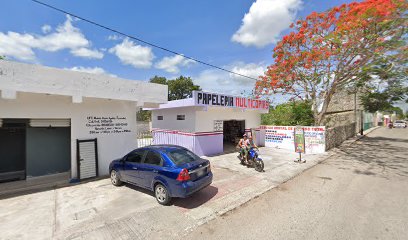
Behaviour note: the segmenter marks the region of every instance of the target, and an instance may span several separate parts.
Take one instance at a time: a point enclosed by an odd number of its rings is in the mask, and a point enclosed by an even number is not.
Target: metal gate
[[[95,138],[96,139],[78,140],[77,141],[77,163],[78,175],[79,179],[85,179],[95,177],[99,176],[98,175],[98,164],[97,139]]]

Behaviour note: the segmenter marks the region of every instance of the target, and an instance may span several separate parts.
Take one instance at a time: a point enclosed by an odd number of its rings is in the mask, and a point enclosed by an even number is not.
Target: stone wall
[[[356,129],[355,123],[351,123],[351,124],[326,129],[326,150],[328,150],[334,147],[338,146],[347,139],[353,137],[355,134],[355,127]]]
[[[341,92],[336,92],[333,96],[330,102],[328,107],[327,112],[339,112],[350,111],[354,111],[355,106],[354,105],[354,93],[349,93],[345,91],[339,91]],[[359,110],[363,110],[363,108],[361,104],[360,95],[362,95],[358,93],[356,99],[356,109]]]
[[[347,112],[343,112],[328,114],[326,114],[324,120],[323,125],[327,127],[328,128],[332,128],[342,126],[349,125],[355,122],[355,118],[356,118],[354,111],[349,111]]]

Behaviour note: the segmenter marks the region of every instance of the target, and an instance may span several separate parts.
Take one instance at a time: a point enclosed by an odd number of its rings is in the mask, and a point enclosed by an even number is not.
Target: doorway
[[[245,120],[231,120],[227,121],[223,121],[223,135],[224,151],[225,153],[238,151],[235,148],[239,141],[242,137],[245,132]]]
[[[69,119],[1,119],[0,134],[0,182],[19,180],[24,180],[28,178],[69,172],[71,168],[71,148],[70,133],[71,131]]]
[[[26,137],[26,132],[27,120],[21,119],[2,119],[2,125],[0,128],[0,182],[16,180],[24,180],[26,177],[26,159],[25,155],[26,143],[25,139]]]

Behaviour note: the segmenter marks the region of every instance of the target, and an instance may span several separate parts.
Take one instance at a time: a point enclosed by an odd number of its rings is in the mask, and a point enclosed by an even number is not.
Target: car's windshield
[[[177,165],[179,165],[192,162],[200,159],[200,157],[199,157],[192,152],[186,149],[174,148],[170,148],[172,149],[168,149],[166,152],[170,159]]]

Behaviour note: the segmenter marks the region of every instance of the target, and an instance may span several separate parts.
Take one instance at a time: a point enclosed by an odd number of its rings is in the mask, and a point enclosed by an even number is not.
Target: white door
[[[98,176],[97,153],[97,140],[95,139],[91,139],[89,140],[79,140],[77,141],[78,151],[78,162],[79,168],[78,166],[79,174],[79,179],[85,179],[94,177]]]

